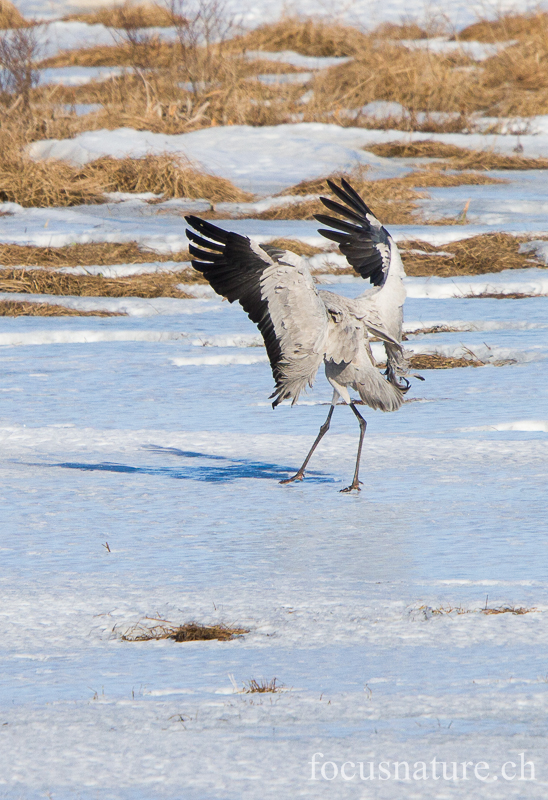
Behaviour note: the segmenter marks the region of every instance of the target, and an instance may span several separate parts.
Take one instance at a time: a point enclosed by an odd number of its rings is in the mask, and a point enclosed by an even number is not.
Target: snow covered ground
[[[409,335],[408,347],[416,352],[491,351],[517,362],[508,366],[428,371],[398,414],[370,413],[363,463],[364,488],[358,497],[338,494],[351,474],[358,432],[351,415],[341,407],[303,485],[278,485],[299,463],[325,416],[331,392],[323,377],[297,407],[270,408],[271,375],[255,329],[239,309],[221,301],[125,300],[126,306],[155,305],[155,315],[105,319],[3,319],[0,340],[3,374],[0,423],[2,492],[2,664],[0,776],[2,798],[113,798],[402,797],[544,798],[547,784],[546,667],[548,655],[546,539],[547,388],[542,376],[548,348],[547,299],[501,300],[413,297],[407,300],[408,331],[440,323],[460,329],[452,334]],[[121,642],[120,633],[142,618],[158,615],[171,621],[232,622],[251,629],[244,638],[226,643]],[[374,764],[375,781],[334,779],[325,781],[320,770],[326,761]],[[432,779],[433,760],[472,763],[468,782]],[[277,678],[286,688],[277,695],[251,695],[234,692],[231,675],[239,688],[245,680]],[[527,615],[477,613],[487,605],[535,608]],[[521,781],[520,753],[535,766],[535,781]],[[395,761],[411,764],[411,781],[393,780]],[[413,781],[413,764],[426,763],[429,779]],[[356,293],[356,281],[330,287],[342,293]],[[476,613],[436,615],[441,606]],[[390,779],[383,782],[379,762],[389,762]],[[319,764],[311,781],[313,754]]]

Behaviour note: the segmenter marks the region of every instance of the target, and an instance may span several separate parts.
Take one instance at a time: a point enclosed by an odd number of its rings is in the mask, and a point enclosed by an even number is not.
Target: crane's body
[[[303,389],[312,384],[323,362],[326,376],[334,391],[328,417],[299,471],[282,484],[302,479],[310,457],[329,427],[335,405],[340,397],[349,405],[360,423],[360,439],[353,483],[344,491],[359,490],[359,465],[366,424],[350,396],[349,387],[357,392],[364,403],[375,409],[394,411],[400,407],[409,384],[405,377],[407,365],[401,346],[403,314],[405,296],[403,264],[396,244],[351,186],[343,178],[341,187],[328,180],[329,187],[346,205],[322,197],[327,209],[343,216],[343,220],[316,214],[317,220],[330,228],[319,232],[338,243],[340,250],[359,274],[374,285],[354,300],[317,288],[304,259],[292,252],[267,245],[255,245],[246,237],[224,230],[191,215],[186,218],[195,231],[187,230],[194,267],[204,274],[216,292],[233,302],[237,299],[263,335],[275,382],[273,408],[286,398],[296,402]],[[384,375],[379,370],[371,351],[371,338],[381,339],[386,350],[387,366]]]

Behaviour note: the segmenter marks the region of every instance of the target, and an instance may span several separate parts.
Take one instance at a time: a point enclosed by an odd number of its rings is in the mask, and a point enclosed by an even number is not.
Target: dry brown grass
[[[413,113],[417,111],[445,111],[467,113],[469,102],[466,92],[471,79],[464,79],[462,73],[455,71],[454,62],[445,56],[418,50],[410,50],[398,44],[370,39],[352,61],[324,70],[316,76],[314,83],[315,98],[308,106],[313,110],[326,106],[334,112],[349,108],[355,109],[375,100],[394,101],[400,103]],[[412,118],[407,124],[413,126]]]
[[[108,27],[123,29],[154,27],[170,27],[176,24],[184,24],[183,18],[170,12],[166,6],[154,3],[132,4],[126,2],[122,5],[115,5],[101,8],[95,11],[69,14],[63,17],[63,21],[78,21],[90,24],[102,24]]]
[[[433,165],[425,168],[408,174],[403,180],[409,184],[418,188],[437,187],[450,187],[466,185],[483,185],[507,183],[504,179],[494,177],[486,173],[480,172],[466,172],[450,173],[437,167],[437,165]]]
[[[443,158],[462,157],[470,152],[463,148],[430,139],[407,141],[398,140],[389,142],[373,143],[366,146],[363,149],[373,153],[378,156],[388,158]]]
[[[269,241],[267,244],[271,246],[277,247],[283,250],[288,250],[301,256],[307,258],[325,251],[324,249],[312,246],[301,241],[281,238],[277,238]]]
[[[0,29],[8,29],[28,27],[30,23],[24,18],[15,6],[10,0],[0,0]]]
[[[424,606],[419,607],[419,611],[426,612],[433,616],[441,616],[453,614],[460,615],[481,613],[479,614],[492,615],[505,614],[507,613],[515,615],[524,615],[530,613],[540,613],[538,608],[530,608],[515,606],[501,606],[493,608],[489,608],[486,603],[485,607],[473,609],[466,609],[460,606],[442,606],[435,608]]]
[[[377,38],[384,38],[394,40],[412,40],[425,39],[434,34],[432,31],[428,31],[424,28],[413,22],[398,24],[386,22],[379,25],[375,30],[373,35]]]
[[[493,20],[481,20],[466,27],[457,34],[454,38],[464,41],[480,41],[490,43],[534,36],[539,27],[546,27],[548,20],[548,16],[545,11],[523,14],[511,14],[501,15]]]
[[[127,297],[153,298],[158,297],[173,297],[187,300],[189,295],[177,289],[177,284],[193,282],[189,270],[177,272],[149,273],[130,277],[112,278],[88,275],[83,276],[60,273],[53,270],[37,269],[31,270],[13,269],[0,269],[0,291],[39,294],[50,294],[60,296]]]
[[[276,51],[293,50],[304,55],[315,56],[354,56],[367,44],[369,37],[354,27],[344,25],[328,20],[290,16],[286,16],[276,22],[265,24],[250,32],[231,41],[228,46],[240,50],[253,50]]]
[[[26,266],[65,267],[122,264],[129,264],[172,261],[179,262],[186,262],[191,259],[188,250],[165,254],[144,249],[135,242],[123,243],[99,242],[97,243],[73,244],[60,247],[42,247],[8,244],[0,243],[0,265],[6,267]]]
[[[13,151],[8,151],[0,161],[0,201],[18,203],[26,207],[68,206],[106,202],[103,192],[150,192],[163,195],[164,199],[178,197],[203,198],[213,202],[231,201],[238,202],[252,199],[252,195],[236,187],[228,180],[203,172],[182,156],[175,154],[148,155],[141,158],[121,158],[102,157],[80,168],[75,168],[65,162],[53,160],[34,161]]]
[[[0,202],[14,202],[26,207],[73,206],[73,205],[101,203],[105,201],[100,185],[81,171],[75,169],[66,163],[58,161],[35,162],[18,154],[5,154],[0,161]]]
[[[398,244],[407,275],[421,277],[434,275],[444,277],[483,274],[497,272],[507,269],[523,269],[531,266],[531,253],[519,253],[519,244],[526,239],[503,233],[487,233],[437,247],[421,241],[409,241]],[[451,253],[452,257],[444,255],[437,255],[438,251]],[[417,249],[423,253],[411,252]]]
[[[121,636],[122,640],[132,642],[172,639],[177,642],[204,641],[218,640],[223,641],[229,641],[238,636],[248,633],[248,629],[221,624],[215,625],[204,625],[194,622],[177,625],[167,621],[150,619],[142,621]],[[149,622],[155,622],[151,626]]]
[[[252,679],[244,683],[244,687],[242,693],[248,694],[253,693],[276,693],[282,691],[283,685],[277,684],[277,678],[274,678],[269,681],[265,679],[255,680],[257,679]]]
[[[128,158],[118,159],[106,156],[91,162],[82,169],[82,173],[97,181],[105,191],[138,192],[150,192],[163,195],[165,199],[183,197],[196,199],[203,198],[213,202],[246,202],[254,196],[236,187],[229,180],[205,173],[196,168],[186,159],[178,154],[148,155],[141,158]]]
[[[103,317],[126,316],[125,312],[112,312],[100,310],[86,311],[70,308],[55,304],[18,301],[0,300],[0,316],[16,317],[23,316],[45,316],[49,317],[72,316],[84,316]]]
[[[419,370],[434,369],[448,369],[468,367],[477,367],[484,366],[484,362],[472,357],[460,357],[446,356],[439,354],[428,354],[414,354],[409,357],[409,361],[411,368]]]

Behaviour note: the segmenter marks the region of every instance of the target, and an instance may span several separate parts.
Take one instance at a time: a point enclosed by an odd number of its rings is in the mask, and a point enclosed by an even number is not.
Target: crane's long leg
[[[280,481],[281,484],[287,484],[298,480],[302,481],[304,476],[304,472],[313,453],[321,440],[325,434],[329,430],[330,424],[338,394],[333,398],[332,403],[325,422],[321,427],[319,432],[310,450],[298,472],[293,476],[287,479]]]
[[[341,492],[346,493],[355,490],[360,491],[359,470],[362,449],[363,441],[367,424],[365,420],[354,405],[354,402],[350,402],[350,407],[357,418],[360,426],[360,436],[357,455],[354,477],[352,484],[344,489],[340,490]]]

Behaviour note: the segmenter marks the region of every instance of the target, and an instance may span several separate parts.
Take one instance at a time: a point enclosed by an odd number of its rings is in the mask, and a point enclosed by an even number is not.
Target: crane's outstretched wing
[[[257,324],[265,342],[276,386],[273,396],[273,408],[286,398],[292,398],[294,403],[305,386],[312,384],[324,355],[328,324],[328,315],[324,304],[317,293],[310,272],[294,253],[289,260],[297,261],[297,265],[284,262],[289,253],[272,248],[253,245],[248,238],[233,232],[228,232],[195,216],[187,216],[186,221],[194,230],[187,230],[193,267],[204,275],[216,292],[233,303],[237,300],[253,322]]]
[[[391,241],[388,233],[358,194],[343,177],[339,188],[331,179],[327,181],[330,189],[345,205],[339,203],[327,198],[321,197],[322,203],[331,211],[344,216],[345,220],[338,219],[322,214],[313,215],[321,223],[337,230],[320,229],[319,233],[329,239],[338,243],[340,251],[347,259],[350,265],[365,279],[369,279],[374,286],[383,286],[387,276],[391,257]]]

